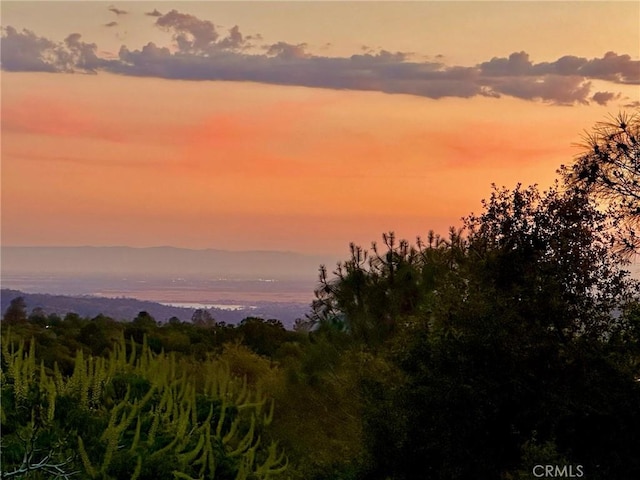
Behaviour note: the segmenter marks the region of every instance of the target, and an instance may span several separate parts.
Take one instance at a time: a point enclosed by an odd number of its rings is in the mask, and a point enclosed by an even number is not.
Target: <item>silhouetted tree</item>
[[[89,322],[81,328],[78,337],[78,341],[90,348],[93,355],[101,355],[110,345],[104,330],[104,327],[94,320],[94,321]]]
[[[354,244],[350,245],[351,258],[338,264],[333,278],[329,278],[326,268],[321,265],[319,278],[320,284],[315,292],[316,298],[312,304],[312,312],[309,319],[325,328],[347,331],[352,338],[371,346],[379,345],[397,333],[399,319],[416,314],[423,305],[426,299],[433,291],[433,275],[449,264],[451,255],[463,245],[459,232],[452,229],[447,240],[430,232],[428,247],[419,238],[416,246],[412,246],[405,240],[397,241],[393,232],[383,234],[384,250],[380,250],[374,241],[370,252]]]
[[[216,323],[214,318],[208,310],[204,309],[196,309],[193,314],[191,320],[194,325],[201,327],[214,327]]]
[[[624,234],[618,239],[620,248],[627,252],[639,251],[640,245],[639,229],[640,225],[640,111],[634,114],[621,113],[616,117],[611,117],[609,121],[599,122],[590,133],[585,134],[582,146],[584,150],[571,166],[562,166],[560,172],[568,186],[579,191],[585,192],[608,205],[616,221],[624,224]]]
[[[130,324],[125,327],[125,336],[127,339],[131,338],[138,343],[142,343],[146,334],[147,340],[152,349],[158,350],[160,347],[155,336],[153,343],[149,335],[157,330],[156,320],[146,311],[140,311]]]
[[[524,188],[518,186],[513,190],[495,188],[489,200],[483,201],[484,211],[481,215],[471,215],[465,219],[468,255],[483,260],[469,264],[475,275],[479,275],[485,287],[496,287],[500,300],[506,296],[512,301],[517,309],[537,317],[564,342],[576,337],[602,338],[621,326],[612,316],[612,312],[630,301],[635,291],[623,267],[623,259],[610,248],[614,238],[608,227],[609,218],[598,210],[594,201],[582,192],[560,192],[557,186],[542,194],[534,187]]]
[[[25,301],[23,297],[19,296],[11,300],[10,304],[7,308],[4,314],[3,319],[6,323],[10,324],[14,324],[26,321],[27,319],[27,306]]]
[[[355,345],[392,360],[401,373],[402,382],[388,384],[389,373],[371,375],[362,382],[363,420],[369,456],[367,478],[411,479],[417,471],[432,479],[505,478],[521,466],[525,454],[544,444],[551,458],[555,455],[586,465],[594,478],[631,478],[640,466],[632,454],[640,424],[640,414],[629,406],[640,401],[640,392],[629,364],[637,360],[637,352],[619,339],[632,337],[634,295],[639,291],[621,267],[622,258],[610,249],[609,218],[597,209],[594,199],[579,191],[560,192],[557,186],[546,192],[518,186],[513,190],[495,188],[480,214],[465,218],[463,235],[453,229],[447,239],[433,235],[413,247],[386,234],[384,251],[365,252],[352,244],[351,259],[339,265],[332,279],[323,271],[313,311],[321,326],[342,324]],[[615,464],[606,459],[615,454],[626,460]],[[591,432],[600,430],[603,434],[595,439]]]
[[[256,317],[248,317],[243,319],[238,328],[238,332],[241,336],[243,343],[251,348],[255,353],[266,356],[272,357],[281,345],[286,339],[287,333],[283,325],[280,321],[273,319],[266,320]]]
[[[42,307],[34,307],[29,315],[28,320],[31,323],[36,324],[41,326],[45,326],[47,322],[47,317],[46,313]]]
[[[136,317],[132,322],[135,325],[140,327],[145,328],[151,329],[156,327],[156,320],[149,313],[145,311],[140,311]]]

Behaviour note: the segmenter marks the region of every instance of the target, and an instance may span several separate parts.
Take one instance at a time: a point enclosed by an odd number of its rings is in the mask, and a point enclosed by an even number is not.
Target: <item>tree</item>
[[[612,312],[628,303],[637,292],[623,267],[623,258],[610,248],[614,240],[613,233],[608,229],[609,219],[584,192],[576,191],[561,192],[557,185],[543,194],[535,187],[523,188],[519,185],[512,191],[495,187],[489,200],[483,201],[484,211],[481,215],[471,215],[465,219],[468,256],[482,261],[470,264],[485,288],[491,287],[496,289],[501,298],[509,298],[517,309],[538,318],[565,343],[577,337],[603,338],[622,326],[612,316]]]
[[[592,132],[585,135],[582,147],[584,152],[580,154],[572,165],[560,167],[560,172],[567,186],[580,192],[584,192],[607,205],[615,220],[623,224],[623,234],[618,238],[619,247],[626,252],[637,252],[640,247],[640,167],[640,111],[633,114],[621,113],[617,116],[596,124]]]
[[[26,321],[27,319],[27,306],[25,301],[23,297],[19,296],[11,300],[10,304],[4,314],[3,319],[6,322],[10,324],[14,324]]]
[[[47,322],[47,315],[43,308],[38,306],[38,307],[33,308],[31,312],[28,317],[28,321],[33,324],[36,324],[41,326],[45,326]]]
[[[105,332],[104,325],[101,325],[98,321],[94,320],[81,327],[78,337],[78,341],[90,348],[92,354],[97,356],[102,354],[111,344],[109,341]]]
[[[132,324],[137,326],[141,328],[149,329],[153,329],[157,326],[156,321],[153,316],[152,316],[146,311],[140,311],[137,316],[133,319]]]
[[[444,320],[454,335],[437,340],[438,352],[448,352],[429,368],[437,373],[434,384],[444,380],[445,392],[460,392],[451,400],[463,410],[474,412],[469,425],[460,425],[468,432],[474,432],[474,424],[491,432],[490,451],[479,449],[478,460],[494,457],[494,464],[510,470],[509,459],[515,464],[528,445],[556,444],[558,454],[583,464],[593,478],[633,478],[640,467],[628,445],[636,443],[640,417],[636,409],[628,406],[640,401],[640,391],[627,365],[637,359],[637,351],[631,342],[619,342],[619,336],[628,337],[633,320],[628,310],[638,301],[638,284],[629,279],[621,256],[611,249],[613,234],[609,229],[610,218],[599,210],[595,200],[584,192],[573,190],[561,192],[557,186],[542,194],[532,187],[525,189],[519,186],[515,190],[495,189],[480,215],[472,215],[466,219],[468,258],[464,306]],[[481,446],[482,435],[467,438],[474,447]],[[487,425],[478,424],[478,419],[489,420]],[[468,392],[457,383],[472,387]],[[622,355],[613,362],[613,353]],[[465,396],[472,391],[475,398]]]
[[[418,241],[416,247],[385,235],[386,251],[369,253],[352,245],[350,260],[339,265],[335,277],[329,280],[324,270],[313,311],[321,325],[342,325],[354,344],[390,361],[399,371],[400,382],[389,385],[385,376],[373,375],[361,384],[364,401],[363,419],[370,461],[367,478],[409,479],[416,470],[433,479],[503,478],[520,469],[527,453],[543,445],[554,455],[587,465],[594,478],[631,478],[640,466],[628,445],[636,445],[640,416],[631,406],[640,401],[640,393],[629,363],[637,360],[637,351],[620,339],[631,338],[629,328],[634,322],[632,303],[639,290],[621,267],[622,257],[610,249],[612,237],[608,218],[587,193],[574,190],[562,192],[557,185],[545,192],[518,185],[514,190],[495,188],[480,214],[465,217],[463,233],[452,230],[446,239],[430,235],[428,242]],[[623,460],[614,464],[606,459],[616,455]]]
[[[205,309],[196,309],[193,314],[191,320],[194,325],[201,327],[205,327],[210,328],[215,326],[216,322],[214,318],[211,314],[209,310]]]
[[[248,317],[243,319],[237,329],[242,338],[242,342],[253,350],[256,354],[273,357],[282,343],[286,341],[287,333],[283,325],[280,321],[273,319],[265,320],[258,317]]]
[[[393,232],[383,234],[384,251],[374,241],[370,252],[354,244],[350,245],[351,258],[338,264],[333,278],[329,278],[326,267],[320,266],[320,285],[316,290],[310,320],[320,325],[321,329],[345,330],[352,339],[370,346],[380,345],[397,333],[400,319],[412,316],[425,307],[425,303],[435,288],[434,279],[435,272],[443,272],[450,261],[450,256],[462,246],[462,240],[458,231],[452,229],[447,240],[430,232],[427,245],[419,238],[415,247],[405,240],[398,241]]]

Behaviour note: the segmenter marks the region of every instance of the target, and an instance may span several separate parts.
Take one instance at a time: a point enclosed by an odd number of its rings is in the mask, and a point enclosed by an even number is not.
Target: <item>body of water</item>
[[[23,274],[21,275],[3,275],[2,288],[14,289],[30,293],[44,293],[56,295],[86,295],[113,298],[123,297],[156,302],[167,305],[200,308],[216,307],[231,310],[251,307],[258,302],[309,303],[313,300],[316,284],[313,280],[245,279],[191,277],[163,278],[142,276],[132,277],[106,276],[79,276]]]

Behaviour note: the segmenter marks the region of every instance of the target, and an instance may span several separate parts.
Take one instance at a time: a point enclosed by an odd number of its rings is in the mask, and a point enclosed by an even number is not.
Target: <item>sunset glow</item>
[[[265,10],[265,4],[234,3],[142,2],[117,5],[127,11],[126,26],[104,27],[112,18],[106,3],[63,4],[84,14],[62,19],[59,3],[2,2],[2,244],[7,245],[168,245],[197,248],[288,250],[340,254],[351,240],[367,245],[389,229],[410,240],[433,229],[442,232],[478,207],[493,183],[513,187],[516,183],[550,185],[560,164],[571,161],[582,133],[608,114],[637,107],[640,97],[639,28],[640,7],[636,2],[606,3],[610,16],[597,18],[605,37],[586,30],[578,43],[572,15],[587,28],[604,4],[598,3],[420,3],[282,4],[274,5],[261,17],[248,12]],[[234,68],[231,82],[150,73],[176,67],[157,58],[187,62],[213,58],[184,25],[177,12],[214,24],[220,43],[235,24],[252,39],[249,46],[216,53]],[[471,41],[455,30],[462,6],[466,12],[494,9],[504,25],[517,25],[526,9],[540,23],[553,10],[555,16],[545,25],[556,37],[539,39],[534,50],[529,28],[505,29]],[[35,61],[48,61],[50,54],[18,47],[28,41],[23,27],[76,55],[75,73],[35,71]],[[527,50],[530,67],[521,55],[510,58],[532,72],[567,55],[596,59],[571,76],[493,71],[507,68],[509,54]],[[419,38],[414,12],[443,15],[439,36]],[[390,57],[383,66],[342,66],[350,56],[367,54],[364,45],[373,50],[362,62],[403,48],[412,55]],[[167,52],[154,54],[155,67],[132,62],[149,41]],[[84,72],[80,66],[85,47],[95,53],[95,68]],[[312,27],[316,16],[336,19],[335,29]],[[300,75],[279,80],[276,59]],[[469,13],[469,29],[491,28],[490,24]],[[416,81],[435,75],[450,75],[435,94],[435,80]],[[81,31],[83,46],[64,42],[65,37]],[[327,67],[308,80],[304,68],[315,69],[321,60]],[[192,39],[189,49],[179,53],[180,36]],[[344,17],[363,11],[362,25]],[[478,67],[458,77],[454,67]],[[249,61],[266,65],[262,70],[249,71]],[[264,53],[279,42],[287,42],[272,54]],[[145,15],[156,8],[167,17]],[[153,25],[166,17],[165,28]]]

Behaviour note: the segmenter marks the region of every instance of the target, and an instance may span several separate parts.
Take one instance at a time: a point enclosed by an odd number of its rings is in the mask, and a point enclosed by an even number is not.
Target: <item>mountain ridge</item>
[[[238,251],[215,249],[191,249],[167,246],[143,247],[114,246],[2,246],[2,274],[44,273],[139,274],[172,275],[190,274],[250,277],[308,278],[316,276],[320,264],[333,264],[337,260],[328,255],[307,254],[287,251],[256,250]]]

